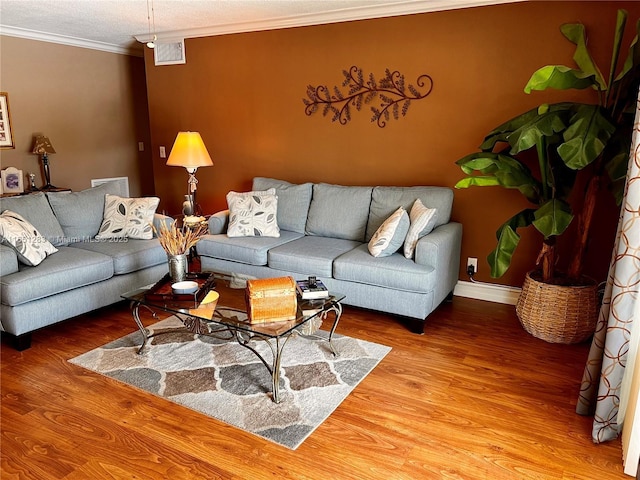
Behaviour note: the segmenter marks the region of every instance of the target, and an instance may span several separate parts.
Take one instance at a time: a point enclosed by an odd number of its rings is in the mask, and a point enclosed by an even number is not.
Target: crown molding
[[[143,49],[134,47],[128,48],[113,44],[88,40],[79,38],[25,29],[17,27],[8,26],[0,24],[0,35],[4,35],[46,42],[91,49],[112,53],[143,57]]]
[[[168,43],[180,41],[187,38],[193,38],[279,29],[299,27],[344,22],[431,12],[528,1],[529,0],[407,0],[397,3],[385,3],[363,7],[354,7],[326,12],[291,16],[252,21],[233,23],[215,26],[172,31],[156,32],[159,42]],[[148,32],[133,36],[140,42],[145,43],[149,38]]]
[[[405,0],[397,3],[384,3],[362,7],[352,7],[327,12],[280,17],[268,19],[234,23],[208,27],[180,30],[156,32],[159,43],[169,43],[182,41],[186,38],[192,38],[300,27],[415,14],[502,4],[523,2],[529,0]],[[94,41],[68,36],[43,32],[15,27],[0,24],[0,35],[4,35],[103,51],[113,53],[143,57],[143,44],[149,40],[148,32],[132,36],[140,43],[127,46]]]

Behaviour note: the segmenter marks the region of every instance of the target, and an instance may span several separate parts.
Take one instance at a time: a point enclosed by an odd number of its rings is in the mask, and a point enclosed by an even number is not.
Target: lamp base
[[[49,183],[40,188],[40,190],[44,191],[59,190],[60,190],[60,188],[52,185]]]

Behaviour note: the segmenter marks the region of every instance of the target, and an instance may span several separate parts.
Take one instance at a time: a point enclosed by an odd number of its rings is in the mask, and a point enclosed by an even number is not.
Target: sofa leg
[[[423,319],[407,318],[408,326],[409,330],[413,333],[420,334],[424,334],[424,330],[425,320]]]
[[[11,344],[16,350],[21,351],[25,350],[31,347],[31,332],[20,335],[15,335],[4,332],[1,334],[8,336]]]

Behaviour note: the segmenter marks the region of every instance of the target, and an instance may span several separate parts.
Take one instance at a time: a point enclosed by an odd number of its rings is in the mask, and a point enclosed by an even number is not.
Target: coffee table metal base
[[[282,353],[288,341],[292,336],[299,335],[305,338],[326,340],[307,327],[313,319],[285,335],[272,337],[254,332],[250,332],[228,325],[207,322],[199,318],[183,314],[174,314],[183,322],[184,328],[180,328],[151,333],[142,323],[139,312],[140,307],[144,307],[151,312],[154,317],[158,317],[149,306],[136,302],[131,302],[132,315],[143,337],[142,342],[137,352],[139,355],[143,354],[149,340],[156,336],[177,331],[186,331],[200,335],[213,337],[218,339],[235,340],[240,345],[254,353],[267,369],[272,379],[272,400],[276,403],[280,403],[280,376]],[[332,342],[333,336],[342,314],[342,305],[338,302],[333,302],[316,315],[324,321],[331,312],[334,317],[327,341],[334,357],[338,355]],[[255,340],[262,340],[269,346],[273,360],[269,363],[251,344]]]

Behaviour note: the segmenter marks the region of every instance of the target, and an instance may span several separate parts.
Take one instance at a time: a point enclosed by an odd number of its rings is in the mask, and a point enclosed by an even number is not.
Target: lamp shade
[[[50,141],[47,136],[41,135],[37,135],[35,138],[34,145],[32,153],[35,154],[55,154],[56,152],[52,145]]]
[[[165,165],[172,166],[180,166],[189,169],[196,169],[199,167],[212,166],[213,163],[205,146],[200,134],[197,132],[179,132],[174,143],[168,159]]]

